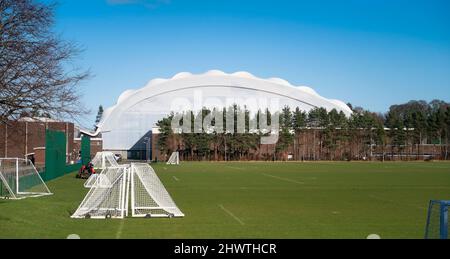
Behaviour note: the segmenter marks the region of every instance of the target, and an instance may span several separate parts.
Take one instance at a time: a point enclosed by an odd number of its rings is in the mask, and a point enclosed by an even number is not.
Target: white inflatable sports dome
[[[180,73],[169,79],[154,79],[141,89],[133,90],[127,90],[120,95],[116,105],[105,110],[102,119],[98,125],[97,133],[102,133],[103,143],[103,150],[130,150],[154,127],[157,121],[174,111],[185,109],[199,110],[203,107],[227,107],[234,103],[242,107],[246,106],[250,111],[256,111],[265,105],[272,109],[272,104],[277,102],[280,110],[285,106],[290,106],[294,111],[297,106],[304,111],[308,111],[316,107],[322,107],[329,110],[335,109],[344,113],[348,116],[352,113],[351,109],[342,101],[324,98],[308,87],[302,86],[294,86],[282,79],[278,78],[261,79],[247,72],[239,72],[228,74],[221,71],[213,70],[206,73],[196,75],[186,72]]]

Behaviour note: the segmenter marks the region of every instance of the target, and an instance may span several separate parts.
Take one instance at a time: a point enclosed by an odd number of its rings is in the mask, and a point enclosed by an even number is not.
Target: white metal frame
[[[83,185],[85,188],[91,188],[95,183],[97,179],[99,174],[92,174],[85,182]]]
[[[109,167],[110,169],[119,168],[124,170],[122,176],[117,178],[117,179],[109,185],[114,186],[118,180],[122,181],[121,187],[119,191],[119,203],[118,208],[114,208],[120,212],[120,216],[115,216],[111,215],[111,218],[117,218],[122,219],[128,215],[128,205],[129,193],[125,190],[127,189],[128,177],[130,169],[125,166],[120,166],[118,167]],[[91,193],[96,191],[96,184],[100,185],[101,177],[96,177],[95,183],[93,185],[78,207],[76,212],[70,218],[85,218],[89,211],[84,214],[76,215],[78,211],[83,209],[82,206],[87,199],[91,198]],[[95,219],[105,219],[105,216],[97,216],[93,215],[95,216],[90,216],[90,218]],[[107,211],[112,209],[110,208],[95,208],[95,210],[100,211]]]
[[[45,183],[37,170],[34,165],[29,159],[17,158],[0,158],[0,167],[2,163],[2,162],[8,160],[15,160],[15,164],[16,170],[15,169],[16,188],[15,192],[11,189],[9,185],[7,180],[4,177],[1,171],[0,172],[0,180],[3,182],[11,196],[10,199],[20,200],[21,199],[36,197],[46,196],[53,195],[53,194]],[[20,184],[19,177],[19,161],[23,161],[30,165],[35,174],[39,179],[41,181],[47,192],[22,192],[18,190],[20,189],[19,182]],[[23,197],[19,197],[19,195],[23,195]]]
[[[172,153],[169,159],[166,164],[169,165],[179,165],[180,161],[179,160],[179,153],[180,152],[176,151]]]
[[[132,164],[130,168],[131,182],[131,200],[132,198],[131,205],[132,217],[146,217],[150,214],[142,213],[136,213],[137,210],[163,210],[168,213],[162,214],[151,214],[150,216],[155,218],[162,217],[183,217],[185,216],[179,209],[175,204],[171,198],[170,199],[174,206],[168,206],[146,207],[140,207],[136,206],[135,201],[135,178],[134,180],[135,174],[143,184],[144,181],[139,175],[135,173],[136,168],[136,164]],[[164,204],[155,198],[156,197],[151,196],[151,200],[152,199],[158,204]],[[150,196],[150,191],[144,183],[143,185],[145,188],[148,195]],[[171,214],[170,212],[174,210],[179,212]],[[169,197],[171,195],[167,194]],[[145,164],[146,166],[149,164]]]
[[[115,158],[114,153],[106,151],[101,151],[103,152],[97,152],[95,156],[91,161],[93,163],[94,167],[94,169],[100,169],[102,170],[108,167],[117,167],[119,166]],[[98,160],[100,160],[100,166],[98,166],[96,162]],[[110,165],[109,166],[107,165],[107,161],[108,161]]]
[[[123,176],[118,177],[114,182],[109,184],[112,188],[118,180],[123,181],[119,193],[119,202],[117,210],[121,212],[119,216],[111,215],[111,218],[123,219],[129,215],[129,209],[131,209],[131,217],[146,217],[149,215],[152,217],[184,217],[184,215],[175,204],[168,193],[165,195],[170,199],[164,203],[173,204],[173,206],[143,207],[136,207],[136,196],[135,176],[141,182],[145,189],[145,194],[157,204],[164,204],[163,202],[159,201],[154,197],[152,197],[148,185],[144,184],[145,181],[136,172],[136,165],[150,167],[149,173],[154,173],[164,191],[167,192],[152,168],[147,164],[137,164],[133,163],[130,165],[124,165],[117,167],[109,167],[105,170],[117,168],[123,169]],[[108,171],[104,171],[97,176],[95,181],[88,193],[84,198],[77,210],[71,217],[74,218],[86,218],[86,215],[90,213],[87,209],[82,207],[86,202],[89,199],[93,196],[92,194],[101,184],[102,179],[101,174]],[[139,210],[163,210],[168,213],[156,214],[145,214],[135,213]],[[105,215],[98,216],[94,215],[90,215],[90,218],[95,219],[105,219]],[[92,208],[91,211],[111,210],[111,208]]]
[[[99,172],[94,173],[96,174],[91,174],[88,179],[87,179],[83,185],[86,188],[92,188],[96,182],[99,175],[101,175],[101,171]],[[125,167],[129,167],[129,165],[116,165],[118,166],[108,167],[109,168],[116,168]],[[104,170],[103,168],[102,170]]]

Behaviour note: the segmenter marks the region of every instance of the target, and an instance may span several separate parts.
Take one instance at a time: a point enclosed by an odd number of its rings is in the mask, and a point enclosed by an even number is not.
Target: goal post
[[[77,210],[73,213],[72,218],[91,218],[95,219],[116,218],[122,219],[128,215],[130,208],[132,217],[144,217],[148,218],[155,217],[184,217],[184,215],[176,205],[160,180],[153,169],[149,164],[141,163],[133,163],[130,165],[122,165],[118,167],[108,167],[95,177],[89,191],[81,203]]]
[[[136,163],[131,165],[131,208],[133,217],[184,217],[184,215],[177,206],[171,197],[151,166],[143,163]]]
[[[126,214],[128,194],[126,191],[126,186],[129,168],[122,166],[120,167],[109,167],[102,171],[96,178],[91,188],[76,211],[71,217],[74,218],[124,218]]]
[[[31,161],[27,159],[15,158],[0,158],[0,184],[1,196],[13,199],[21,199],[29,197],[38,197],[52,194]]]
[[[425,239],[449,239],[449,213],[450,201],[440,200],[431,200],[429,204],[426,226],[425,235]]]
[[[170,157],[166,164],[171,165],[179,165],[180,161],[179,160],[179,152],[177,151],[175,152],[173,152]]]

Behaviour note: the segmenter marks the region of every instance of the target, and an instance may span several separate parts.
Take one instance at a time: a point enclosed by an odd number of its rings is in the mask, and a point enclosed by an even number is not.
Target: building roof
[[[115,105],[106,109],[100,122],[97,126],[104,138],[108,135],[118,137],[118,135],[109,133],[116,131],[128,132],[128,134],[137,134],[129,141],[135,141],[139,134],[145,134],[144,130],[151,130],[155,123],[164,116],[168,115],[183,103],[191,103],[190,110],[198,110],[204,107],[227,107],[232,104],[245,105],[251,112],[261,98],[279,99],[279,109],[288,106],[294,109],[298,107],[303,110],[308,111],[316,107],[322,107],[328,110],[337,109],[349,117],[352,113],[351,109],[342,101],[323,97],[310,87],[304,86],[295,86],[282,78],[259,78],[247,72],[238,72],[230,74],[217,70],[212,70],[202,74],[193,74],[186,72],[179,73],[171,78],[165,79],[160,78],[154,79],[140,89],[124,91],[119,97]],[[195,105],[199,98],[203,102],[199,105]],[[259,100],[254,102],[248,100],[253,98]],[[227,102],[230,97],[233,103]],[[115,145],[109,148],[119,148]],[[108,141],[104,140],[107,147]]]
[[[19,119],[18,120],[18,121],[23,122],[41,122],[45,123],[54,122],[62,122],[62,121],[49,118],[45,117],[23,117]]]

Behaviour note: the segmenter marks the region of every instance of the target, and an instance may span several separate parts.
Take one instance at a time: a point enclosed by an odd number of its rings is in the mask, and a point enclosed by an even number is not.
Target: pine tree
[[[300,157],[303,161],[304,157],[303,151],[301,156],[300,156],[299,151],[300,147],[300,137],[302,133],[302,132],[306,126],[307,114],[298,107],[297,106],[294,112],[293,111],[292,122],[292,126],[294,130],[295,134],[294,145],[294,151],[295,157],[293,158],[299,160]]]
[[[280,125],[281,128],[279,132],[279,136],[278,141],[276,145],[276,153],[282,155],[283,159],[287,159],[287,150],[293,140],[293,136],[291,132],[292,126],[293,117],[289,106],[285,106],[282,110],[281,114],[279,115]]]
[[[95,128],[101,120],[103,115],[104,110],[102,105],[100,105],[98,109],[97,116],[96,115],[95,126],[94,124]]]

